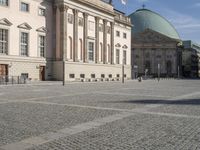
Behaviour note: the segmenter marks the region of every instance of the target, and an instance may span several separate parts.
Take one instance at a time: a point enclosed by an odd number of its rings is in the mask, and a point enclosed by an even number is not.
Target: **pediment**
[[[161,43],[164,42],[179,42],[179,40],[178,39],[174,39],[169,37],[165,35],[150,29],[147,29],[143,32],[142,32],[135,36],[134,40],[138,42],[152,43],[161,42]]]
[[[46,33],[47,31],[48,30],[44,27],[39,27],[41,28],[36,29],[36,31]]]
[[[114,46],[117,47],[121,47],[120,43],[118,43]]]
[[[0,20],[0,24],[8,26],[11,26],[12,24],[8,19],[4,18]]]
[[[128,47],[129,46],[125,45],[121,47],[124,49],[127,49]]]
[[[19,28],[30,30],[33,28],[27,23],[24,23],[17,26]]]

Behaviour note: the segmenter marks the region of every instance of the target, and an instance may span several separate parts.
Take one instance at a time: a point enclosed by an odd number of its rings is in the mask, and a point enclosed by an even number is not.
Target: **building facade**
[[[122,63],[125,67],[124,72],[126,78],[131,78],[131,24],[130,19],[121,12],[115,10],[112,5],[104,1],[98,0],[57,0],[53,1],[47,0],[19,0],[15,1],[7,0],[2,0],[0,3],[0,53],[1,53],[0,58],[1,75],[7,75],[18,76],[22,75],[35,80],[63,80],[63,77],[66,81],[84,79],[90,80],[102,78],[105,79],[111,79],[120,78],[122,75]]]
[[[183,41],[183,45],[184,49],[182,55],[182,64],[183,76],[187,78],[189,77],[190,78],[199,78],[200,76],[200,45],[195,43],[191,41]]]
[[[44,12],[52,16],[52,4],[47,1],[33,0],[1,0],[0,3],[0,75],[25,76],[32,79],[38,79],[42,80],[45,76],[46,57],[52,57],[48,55],[50,55],[52,51],[52,37],[51,32],[46,32],[52,30],[52,21],[50,17],[47,19],[45,16]]]
[[[140,9],[130,15],[130,17],[134,26],[132,29],[132,72],[133,78],[137,78],[135,77],[140,76],[146,75],[144,76],[159,77],[157,76],[164,77],[176,77],[180,75],[181,71],[181,51],[179,47],[181,41],[179,36],[177,32],[173,26],[164,18],[158,14],[150,10],[146,9]]]

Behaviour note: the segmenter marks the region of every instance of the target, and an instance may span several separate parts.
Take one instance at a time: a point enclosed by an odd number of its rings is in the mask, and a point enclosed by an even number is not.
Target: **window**
[[[80,78],[85,78],[85,74],[80,74]]]
[[[83,26],[83,18],[79,17],[78,20],[78,22],[79,26]]]
[[[127,34],[125,33],[123,33],[123,38],[126,39],[127,38]]]
[[[89,42],[88,48],[89,47],[88,51],[89,55],[87,56],[89,56],[89,60],[92,61],[94,61],[94,43],[93,42]]]
[[[120,76],[120,74],[117,74],[116,77],[119,78]]]
[[[8,6],[8,0],[0,0],[0,5],[4,6]]]
[[[116,49],[116,64],[119,64],[120,56],[120,50],[118,49]]]
[[[28,79],[29,75],[28,73],[21,73],[21,78],[26,79]]]
[[[68,23],[73,24],[73,19],[74,21],[73,17],[74,19],[73,14],[68,14]]]
[[[39,47],[40,57],[45,57],[45,36],[41,36],[40,34],[39,39]]]
[[[118,31],[116,31],[116,36],[119,37],[120,37],[120,32]]]
[[[123,64],[126,64],[127,63],[126,56],[126,51],[124,49],[123,54]]]
[[[19,53],[23,56],[28,56],[28,33],[22,32],[21,33],[21,37],[20,46],[21,52]]]
[[[109,78],[112,78],[112,74],[109,74]]]
[[[0,29],[0,53],[3,54],[7,54],[8,50],[8,30],[2,29]]]
[[[41,16],[45,16],[45,9],[41,8],[39,8],[39,10],[38,14]]]
[[[89,29],[90,31],[94,31],[95,25],[95,23],[91,21],[89,21]]]
[[[111,34],[111,27],[109,26],[107,26],[107,34]]]
[[[75,78],[75,74],[69,74],[69,78]]]
[[[26,12],[30,11],[29,10],[29,4],[22,2],[21,3],[21,11]]]
[[[95,74],[91,74],[91,78],[95,78]]]
[[[101,78],[105,78],[105,74],[101,74]]]
[[[99,24],[99,32],[103,32],[103,24]]]

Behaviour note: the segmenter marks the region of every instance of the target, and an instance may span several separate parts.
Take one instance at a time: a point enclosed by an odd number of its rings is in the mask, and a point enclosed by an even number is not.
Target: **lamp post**
[[[160,64],[158,64],[158,81],[160,81]]]

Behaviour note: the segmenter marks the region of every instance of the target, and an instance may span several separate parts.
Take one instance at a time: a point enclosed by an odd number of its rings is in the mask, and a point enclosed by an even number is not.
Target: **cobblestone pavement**
[[[0,150],[81,150],[173,150],[200,150],[200,80],[162,80],[158,82],[154,80],[147,80],[140,83],[133,81],[129,81],[124,84],[117,82],[95,83],[74,83],[68,84],[64,87],[57,83],[54,86],[53,82],[37,84],[6,86],[0,86]]]

